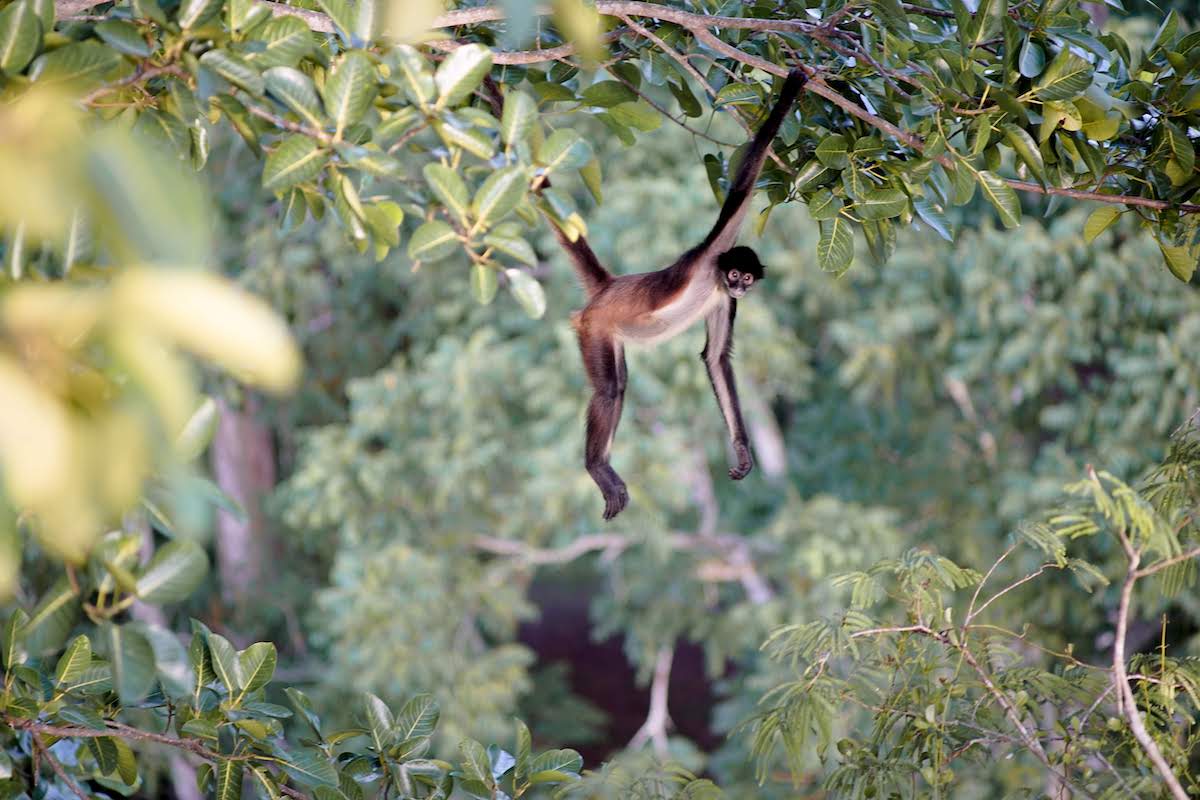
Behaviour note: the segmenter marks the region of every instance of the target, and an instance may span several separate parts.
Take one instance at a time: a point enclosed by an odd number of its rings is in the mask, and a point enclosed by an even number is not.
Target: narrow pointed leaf
[[[978,176],[979,184],[984,195],[996,210],[1004,226],[1011,229],[1019,226],[1021,218],[1021,211],[1019,199],[1014,190],[999,176],[989,171],[979,171]]]

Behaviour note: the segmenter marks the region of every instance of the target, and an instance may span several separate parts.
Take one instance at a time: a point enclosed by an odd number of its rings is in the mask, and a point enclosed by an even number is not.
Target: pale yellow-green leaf
[[[439,66],[435,74],[435,82],[439,93],[438,108],[452,107],[460,103],[473,92],[487,74],[492,64],[492,52],[482,45],[473,43],[457,47]]]
[[[250,383],[271,391],[283,392],[295,385],[301,370],[300,354],[285,324],[265,303],[222,279],[202,271],[179,269],[134,269],[120,277],[114,284],[117,307],[179,346]]]
[[[1085,224],[1083,234],[1085,241],[1090,244],[1120,216],[1121,210],[1114,205],[1105,205],[1097,208],[1090,214]]]

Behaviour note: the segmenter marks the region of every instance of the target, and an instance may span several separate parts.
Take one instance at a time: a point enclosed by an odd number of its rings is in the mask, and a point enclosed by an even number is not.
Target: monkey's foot
[[[629,497],[625,484],[621,482],[616,485],[608,489],[602,490],[605,498],[605,509],[603,517],[605,521],[610,520],[620,513],[628,504]]]
[[[735,444],[735,452],[738,462],[737,466],[729,468],[729,475],[732,480],[740,480],[747,476],[751,471],[753,467],[753,461],[748,448],[745,444]]]

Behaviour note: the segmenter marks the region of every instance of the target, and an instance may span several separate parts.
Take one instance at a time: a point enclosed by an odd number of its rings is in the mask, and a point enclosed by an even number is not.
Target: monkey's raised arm
[[[779,98],[767,119],[757,132],[740,165],[715,224],[701,246],[704,250],[710,248],[722,253],[734,245],[752,198],[754,186],[764,164],[771,143],[807,79],[805,73],[799,69],[792,69],[786,78]]]

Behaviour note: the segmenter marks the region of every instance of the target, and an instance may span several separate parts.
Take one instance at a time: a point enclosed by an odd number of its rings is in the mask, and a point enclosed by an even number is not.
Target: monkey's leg
[[[586,370],[593,387],[593,395],[588,405],[585,448],[585,467],[603,494],[605,501],[604,520],[612,519],[624,509],[628,502],[626,485],[609,463],[609,455],[622,410],[626,375],[623,349],[612,335],[592,335],[580,336],[581,349]]]

